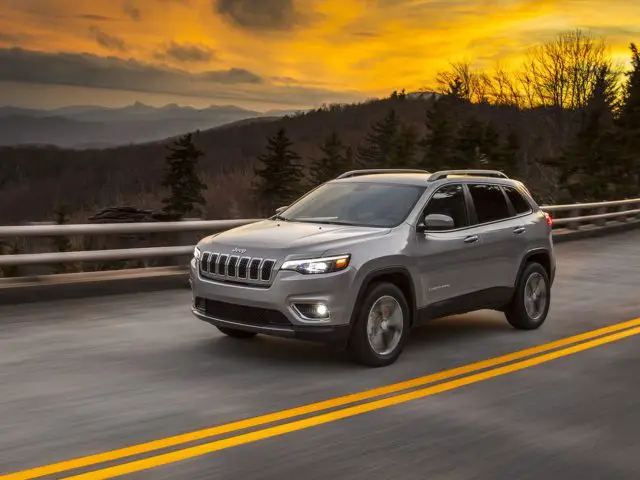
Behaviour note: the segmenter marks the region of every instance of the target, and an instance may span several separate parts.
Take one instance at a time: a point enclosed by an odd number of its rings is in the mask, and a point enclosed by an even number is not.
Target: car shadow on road
[[[265,364],[285,364],[292,369],[303,369],[307,371],[320,370],[326,372],[327,368],[339,370],[352,369],[361,369],[362,367],[351,362],[347,353],[337,347],[295,340],[291,340],[259,335],[249,340],[241,340],[220,336],[204,342],[200,345],[210,359],[219,359],[226,362],[230,361],[250,368],[257,365],[264,369]],[[480,342],[500,336],[512,334],[514,331],[502,317],[494,312],[474,312],[476,313],[434,320],[413,330],[403,355],[413,355],[443,349],[463,349],[470,344]]]
[[[412,330],[409,345],[414,348],[423,344],[427,345],[433,343],[475,340],[487,337],[492,337],[500,333],[504,334],[515,332],[501,313],[490,311],[481,311],[468,314],[448,317],[433,320]]]

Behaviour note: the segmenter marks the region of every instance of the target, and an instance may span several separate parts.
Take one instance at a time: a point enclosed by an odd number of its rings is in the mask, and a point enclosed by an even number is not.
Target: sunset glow
[[[82,102],[116,105],[139,100],[155,104],[173,102],[192,105],[231,104],[256,108],[302,108],[329,102],[354,101],[385,94],[395,89],[413,90],[430,86],[437,71],[446,67],[449,61],[468,59],[480,67],[491,68],[497,63],[517,66],[528,48],[554,37],[559,31],[581,28],[605,37],[615,59],[627,61],[629,41],[640,41],[640,3],[619,0],[143,0],[0,0],[0,104],[49,107]]]

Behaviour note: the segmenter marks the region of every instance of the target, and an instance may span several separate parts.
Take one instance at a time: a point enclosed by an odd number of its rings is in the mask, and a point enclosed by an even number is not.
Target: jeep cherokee
[[[288,206],[279,208],[273,217],[206,237],[199,242],[190,263],[193,314],[234,338],[250,338],[258,333],[333,343],[346,347],[356,360],[372,367],[392,364],[401,354],[411,328],[431,319],[483,309],[504,311],[507,320],[515,329],[536,329],[544,323],[550,306],[550,291],[556,271],[550,215],[540,209],[524,185],[495,170],[454,170],[431,173],[419,170],[382,170],[353,170],[315,188]]]

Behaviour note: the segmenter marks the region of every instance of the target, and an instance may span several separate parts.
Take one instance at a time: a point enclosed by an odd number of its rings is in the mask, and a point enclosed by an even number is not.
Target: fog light
[[[323,303],[297,303],[293,305],[300,315],[308,319],[316,319],[318,320],[327,319],[331,316],[328,307]]]

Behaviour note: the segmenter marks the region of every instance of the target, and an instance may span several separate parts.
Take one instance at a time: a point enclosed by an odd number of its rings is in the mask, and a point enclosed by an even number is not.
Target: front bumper
[[[350,330],[348,325],[330,326],[332,325],[316,326],[307,325],[303,326],[268,326],[252,324],[244,322],[236,322],[212,317],[196,308],[192,307],[192,313],[201,320],[218,327],[223,327],[253,332],[272,336],[332,344],[344,345],[347,341],[349,336]]]
[[[343,340],[348,335],[351,316],[357,293],[353,288],[355,271],[349,267],[343,271],[324,275],[305,275],[288,271],[277,271],[271,285],[265,286],[231,283],[208,278],[201,275],[196,262],[191,261],[190,280],[193,297],[192,312],[199,319],[218,326],[240,329],[271,335],[284,337],[334,342]],[[330,313],[329,319],[317,320],[305,318],[295,306],[296,303],[317,303],[325,303]]]

